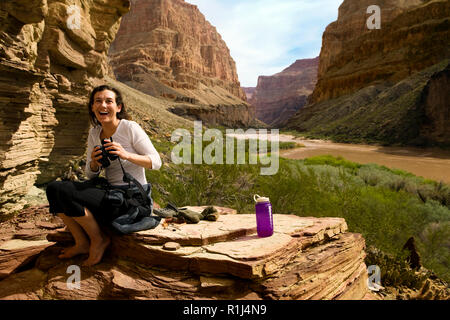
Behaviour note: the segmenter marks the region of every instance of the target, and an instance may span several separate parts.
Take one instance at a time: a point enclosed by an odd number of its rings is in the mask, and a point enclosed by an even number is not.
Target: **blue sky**
[[[281,71],[293,63],[298,59],[311,58],[318,56],[320,52],[323,32],[328,24],[336,20],[338,15],[338,8],[344,0],[206,0],[185,0],[188,2],[197,5],[208,21],[215,26],[229,48],[232,56],[236,63],[240,82],[242,86],[256,86],[258,75],[272,75]]]

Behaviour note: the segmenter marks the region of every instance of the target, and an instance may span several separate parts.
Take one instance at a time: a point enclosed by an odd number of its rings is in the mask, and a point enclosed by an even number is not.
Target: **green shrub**
[[[359,169],[362,165],[344,159],[344,158],[340,157],[336,157],[329,155],[326,155],[322,156],[318,156],[310,158],[304,160],[305,165],[327,165],[337,167],[343,167],[347,169],[354,170]]]
[[[393,287],[405,286],[419,290],[426,279],[425,276],[417,275],[414,270],[412,270],[406,261],[407,253],[405,252],[400,253],[395,256],[390,255],[383,252],[374,247],[370,247],[366,250],[367,254],[365,260],[366,266],[376,265],[380,268],[381,274],[381,282],[382,286],[395,286]]]

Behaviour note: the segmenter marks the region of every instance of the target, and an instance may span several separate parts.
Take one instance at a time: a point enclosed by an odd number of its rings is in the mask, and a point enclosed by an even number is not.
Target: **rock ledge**
[[[361,235],[347,232],[346,220],[339,218],[316,218],[274,214],[274,236],[267,238],[257,237],[254,215],[224,213],[231,210],[225,208],[217,222],[202,221],[198,224],[161,224],[155,229],[126,236],[113,236],[112,245],[106,252],[102,263],[90,268],[81,268],[80,289],[69,289],[66,282],[70,276],[66,269],[71,265],[80,265],[86,257],[81,256],[70,260],[61,261],[57,257],[60,248],[72,240],[70,234],[62,229],[51,230],[48,224],[36,224],[41,228],[47,227],[46,239],[20,240],[4,237],[0,245],[0,271],[4,279],[0,283],[0,299],[212,299],[362,299],[367,296],[367,272],[365,262],[365,242]],[[25,271],[17,272],[23,265],[5,266],[7,257],[21,257],[23,262],[28,253],[35,264]],[[23,284],[20,288],[16,285],[19,279]]]

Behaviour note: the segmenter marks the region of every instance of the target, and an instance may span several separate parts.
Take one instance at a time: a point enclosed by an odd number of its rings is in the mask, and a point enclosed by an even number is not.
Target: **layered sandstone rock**
[[[68,232],[47,230],[47,240],[54,244],[50,246],[39,237],[33,239],[17,241],[12,234],[22,230],[23,224],[11,224],[11,236],[6,235],[0,241],[0,264],[3,279],[0,283],[0,298],[8,299],[214,299],[363,299],[367,293],[367,272],[365,262],[365,242],[361,235],[347,232],[347,225],[342,218],[305,218],[289,215],[274,215],[274,235],[269,238],[257,238],[254,215],[235,215],[231,209],[218,208],[221,215],[216,222],[202,221],[197,224],[161,224],[155,229],[124,236],[114,236],[111,247],[106,253],[102,263],[94,267],[81,269],[80,289],[73,290],[67,286],[67,266],[80,264],[85,257],[78,257],[63,262],[56,257],[62,246],[69,245],[73,240]],[[55,228],[57,221],[46,221],[45,215],[38,218],[39,233],[43,234],[42,227]],[[12,256],[22,257],[20,261],[6,265],[3,261]],[[202,211],[205,207],[191,207],[192,210]],[[23,261],[28,257],[27,266]]]
[[[287,127],[302,132],[306,131],[309,135],[326,136],[332,136],[335,140],[344,142],[363,143],[371,142],[389,144],[398,144],[424,146],[429,145],[439,145],[446,146],[450,145],[450,133],[447,125],[450,121],[449,93],[444,87],[448,86],[448,76],[450,68],[450,59],[415,74],[401,81],[393,86],[384,84],[369,86],[351,94],[306,106],[288,121]]]
[[[85,152],[85,145],[79,143],[86,139],[89,126],[86,105],[93,81],[102,77],[108,72],[107,51],[118,29],[121,16],[129,10],[129,0],[101,0],[75,1],[61,0],[57,1],[37,0],[30,1],[20,0],[8,0],[0,2],[0,120],[2,124],[0,131],[0,212],[10,211],[19,207],[10,200],[25,194],[34,183],[44,183],[61,173],[71,159],[78,157]],[[75,13],[69,10],[69,5],[76,5],[78,9]]]
[[[245,95],[240,87],[235,64],[225,43],[216,29],[205,18],[195,5],[189,4],[182,0],[169,0],[165,1],[155,0],[131,0],[131,11],[123,18],[118,34],[109,51],[111,65],[118,80],[147,94],[202,107],[196,109],[197,113],[191,113],[192,108],[185,108],[186,113],[201,120],[209,121],[208,113],[215,112],[214,107],[227,107],[225,118],[217,117],[218,121],[228,122],[233,121],[226,117],[227,113],[235,118],[254,118],[254,110],[245,103]],[[198,111],[205,110],[205,114]],[[214,108],[208,111],[209,106]]]
[[[287,120],[306,104],[308,96],[313,92],[317,79],[317,73],[319,58],[312,59],[306,59],[298,60],[283,71],[272,76],[259,76],[256,89],[248,100],[256,109],[256,117],[260,120],[264,122],[275,126],[282,123]]]
[[[330,24],[324,32],[320,59],[317,85],[314,90],[311,102],[315,103],[354,92],[369,85],[387,81],[395,83],[415,73],[450,57],[449,37],[450,3],[446,0],[388,0],[378,1],[377,5],[381,8],[381,29],[368,30],[366,22],[370,15],[366,13],[368,7],[374,4],[372,0],[345,0],[340,7],[337,21]]]
[[[374,3],[370,1],[345,0],[340,7],[338,20],[329,25],[324,33],[319,65],[318,81],[307,107],[303,108],[287,123],[287,127],[301,131],[308,131],[311,135],[330,136],[337,141],[393,144],[428,145],[450,145],[450,132],[442,125],[449,121],[448,72],[448,60],[450,56],[450,48],[448,41],[450,34],[450,2],[441,0],[424,1],[420,0],[405,1],[399,0],[385,0],[378,3],[381,10],[381,29],[368,30],[366,22],[370,15],[366,13],[367,8]]]

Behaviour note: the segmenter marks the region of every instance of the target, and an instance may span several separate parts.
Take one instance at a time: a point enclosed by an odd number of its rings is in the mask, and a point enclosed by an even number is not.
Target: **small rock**
[[[18,226],[20,229],[33,229],[35,228],[35,224],[30,222],[25,222],[27,223],[19,223]]]
[[[38,221],[35,226],[46,229],[51,229],[51,230],[60,228],[64,226],[64,224],[60,223],[55,223],[44,221]]]
[[[209,289],[224,290],[228,288],[232,288],[235,283],[236,282],[234,280],[225,278],[213,277],[200,276],[201,287],[204,289]]]
[[[181,245],[179,243],[175,242],[168,242],[164,244],[163,249],[169,251],[175,251],[181,248]]]
[[[19,239],[33,241],[45,240],[46,238],[46,233],[41,231],[38,229],[24,229],[19,231],[18,231],[14,234],[13,239]]]

